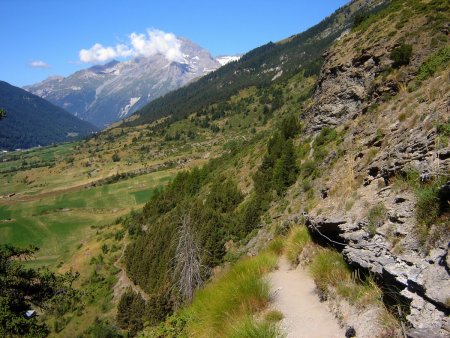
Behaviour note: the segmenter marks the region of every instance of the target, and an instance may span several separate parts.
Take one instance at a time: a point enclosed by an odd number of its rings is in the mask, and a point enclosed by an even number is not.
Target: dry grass
[[[306,226],[295,226],[291,228],[291,229],[286,239],[285,244],[284,251],[288,260],[291,264],[295,265],[299,263],[298,258],[307,244],[311,242],[311,237]]]

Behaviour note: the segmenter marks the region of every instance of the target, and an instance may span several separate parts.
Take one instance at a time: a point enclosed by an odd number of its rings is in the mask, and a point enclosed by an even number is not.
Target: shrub
[[[429,185],[422,185],[416,189],[415,193],[417,198],[416,209],[416,215],[417,221],[421,224],[431,225],[435,222],[439,215],[440,211],[439,188],[438,184],[431,184]]]
[[[450,137],[450,123],[438,123],[436,127],[436,131],[438,135],[443,136]]]
[[[118,154],[116,153],[115,152],[112,156],[112,161],[115,162],[119,162],[120,160],[120,158]]]
[[[379,227],[383,224],[386,219],[387,213],[387,211],[385,207],[382,203],[380,203],[370,209],[367,216],[368,222],[368,230],[371,236],[374,236],[378,227]]]
[[[390,57],[393,62],[393,66],[394,68],[398,68],[404,65],[410,64],[410,60],[412,55],[412,45],[402,43],[399,47],[395,48],[391,51]]]
[[[353,23],[353,28],[356,28],[362,24],[368,17],[369,16],[365,13],[359,12],[354,16]]]
[[[447,46],[438,51],[429,58],[420,66],[417,78],[419,82],[424,80],[433,75],[438,71],[446,67],[450,62],[450,46]]]

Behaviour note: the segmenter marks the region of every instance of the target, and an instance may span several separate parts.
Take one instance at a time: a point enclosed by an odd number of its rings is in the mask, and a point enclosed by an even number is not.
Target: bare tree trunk
[[[175,284],[178,292],[181,296],[183,301],[191,302],[193,298],[195,290],[201,286],[203,282],[201,276],[201,266],[199,253],[199,249],[192,232],[191,224],[189,215],[185,214],[181,217],[179,230],[178,231],[179,238],[174,260],[175,262],[174,276],[178,279]]]

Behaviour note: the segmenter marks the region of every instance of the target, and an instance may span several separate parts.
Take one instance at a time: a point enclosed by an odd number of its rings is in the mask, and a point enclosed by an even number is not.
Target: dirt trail
[[[286,333],[288,338],[340,338],[345,337],[344,330],[339,326],[337,321],[328,310],[325,304],[320,302],[315,290],[315,286],[314,282],[307,272],[300,267],[292,269],[285,257],[280,257],[278,270],[276,270],[269,275],[273,297],[273,307],[277,309],[283,313],[284,318],[281,322],[281,328]]]
[[[136,293],[140,294],[142,298],[146,301],[150,298],[148,295],[141,287],[137,285],[127,276],[125,268],[121,265],[121,261],[124,255],[128,241],[127,242],[128,236],[127,232],[124,239],[124,243],[121,255],[114,264],[115,267],[121,270],[118,275],[118,280],[116,284],[113,288],[114,298],[115,301],[118,302],[125,289],[130,288]]]

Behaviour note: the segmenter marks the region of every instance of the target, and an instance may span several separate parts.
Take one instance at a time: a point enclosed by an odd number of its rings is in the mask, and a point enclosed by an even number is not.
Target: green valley
[[[56,276],[75,276],[60,294],[69,298],[63,307],[28,305],[39,313],[27,323],[43,324],[51,337],[201,337],[271,338],[298,335],[303,323],[291,323],[297,317],[320,329],[319,306],[329,317],[336,337],[447,337],[449,321],[450,165],[450,118],[448,102],[450,90],[448,59],[450,6],[446,0],[409,0],[371,1],[355,0],[303,33],[252,50],[238,59],[140,108],[134,115],[80,141],[0,154],[0,257],[9,270],[20,274],[19,265]],[[311,309],[298,298],[299,308],[283,307],[283,296],[293,298],[300,279],[303,292],[316,299]],[[15,255],[7,246],[38,246],[40,251]],[[0,329],[8,337],[22,336],[4,325]],[[0,274],[0,286],[15,280]]]

